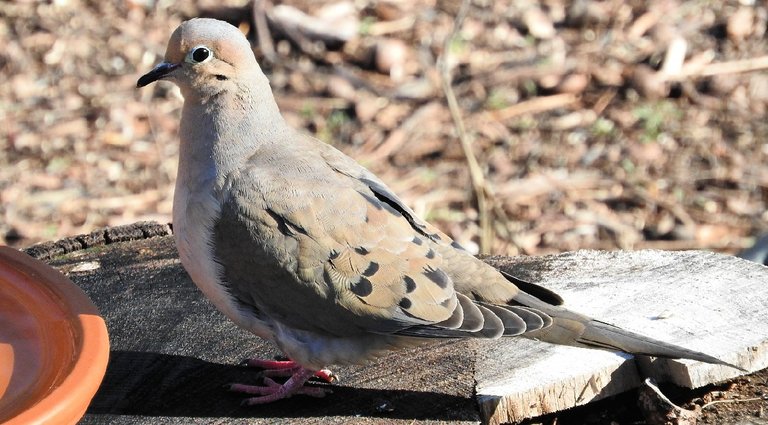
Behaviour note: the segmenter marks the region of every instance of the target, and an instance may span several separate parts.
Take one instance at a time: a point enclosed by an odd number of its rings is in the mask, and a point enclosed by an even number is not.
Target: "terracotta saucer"
[[[105,324],[97,309],[83,291],[65,276],[44,263],[12,248],[0,246],[0,422],[9,425],[37,423],[74,424],[81,418],[100,384],[105,372],[109,353],[109,342]]]

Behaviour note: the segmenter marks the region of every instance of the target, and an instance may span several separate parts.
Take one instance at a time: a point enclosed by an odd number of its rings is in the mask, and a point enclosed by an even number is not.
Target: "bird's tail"
[[[515,299],[524,305],[537,309],[550,316],[553,320],[551,325],[543,329],[527,333],[522,336],[557,344],[620,351],[630,354],[669,358],[685,358],[715,364],[720,364],[742,369],[738,367],[706,354],[644,336],[618,327],[571,311],[559,306],[554,306],[529,295],[525,300]]]

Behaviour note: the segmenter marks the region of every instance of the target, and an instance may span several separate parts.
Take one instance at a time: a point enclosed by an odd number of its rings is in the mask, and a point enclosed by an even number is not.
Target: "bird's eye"
[[[194,48],[190,53],[190,57],[194,63],[202,63],[208,60],[213,56],[209,48],[203,46],[199,46]]]

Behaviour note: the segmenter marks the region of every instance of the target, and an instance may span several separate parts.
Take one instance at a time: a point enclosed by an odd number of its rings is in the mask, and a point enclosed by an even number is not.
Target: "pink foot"
[[[246,399],[241,403],[244,405],[253,405],[270,403],[279,400],[289,398],[294,395],[298,394],[321,398],[332,392],[329,388],[315,387],[308,387],[304,386],[307,380],[316,374],[315,370],[300,367],[282,386],[267,376],[264,378],[264,382],[262,386],[256,386],[240,384],[229,384],[230,391],[256,395],[258,396]],[[290,368],[283,368],[282,371],[287,370]]]

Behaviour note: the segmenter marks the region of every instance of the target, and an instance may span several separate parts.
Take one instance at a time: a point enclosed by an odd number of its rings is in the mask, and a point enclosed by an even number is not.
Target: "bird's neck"
[[[195,99],[185,98],[182,114],[180,133],[179,172],[178,179],[184,179],[188,182],[200,184],[204,180],[221,180],[240,169],[247,160],[280,139],[280,132],[289,131],[267,83],[263,83],[254,90],[243,89],[234,92],[223,92],[205,99]],[[214,185],[221,187],[223,181],[211,181]]]

